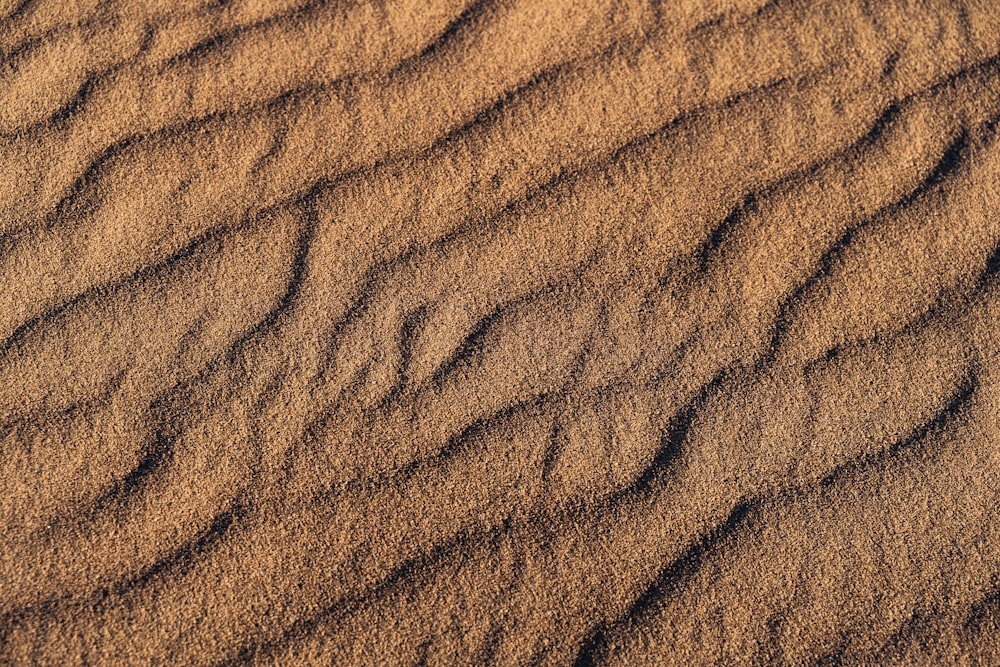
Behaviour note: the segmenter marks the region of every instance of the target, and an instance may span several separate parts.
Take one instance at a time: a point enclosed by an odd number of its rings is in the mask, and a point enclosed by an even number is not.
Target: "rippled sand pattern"
[[[1000,6],[992,0],[688,0],[681,2],[535,0],[1,0],[0,12],[0,663],[18,665],[401,665],[1000,664]]]

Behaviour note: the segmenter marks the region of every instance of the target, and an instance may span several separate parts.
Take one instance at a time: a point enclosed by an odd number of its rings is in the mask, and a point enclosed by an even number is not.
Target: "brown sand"
[[[596,0],[118,0],[5,0],[0,16],[0,663],[61,665],[384,664],[1000,664],[1000,6],[993,0],[690,0],[683,2]]]

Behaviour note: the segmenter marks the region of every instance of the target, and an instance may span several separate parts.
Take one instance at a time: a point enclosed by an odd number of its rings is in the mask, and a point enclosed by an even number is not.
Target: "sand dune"
[[[689,0],[677,3],[631,0],[183,0],[6,0],[0,10],[0,663],[21,665],[580,664],[1000,664],[1000,8],[990,0]]]

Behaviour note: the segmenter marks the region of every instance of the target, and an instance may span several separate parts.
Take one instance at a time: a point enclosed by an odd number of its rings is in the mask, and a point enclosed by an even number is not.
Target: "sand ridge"
[[[0,663],[18,664],[991,664],[1000,660],[1000,448],[1000,136],[1000,12],[989,0],[691,0],[675,3],[610,0],[92,1],[25,0],[0,4]]]

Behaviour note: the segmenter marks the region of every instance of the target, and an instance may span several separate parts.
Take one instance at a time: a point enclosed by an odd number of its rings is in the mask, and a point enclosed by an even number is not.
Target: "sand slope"
[[[990,0],[687,0],[683,2],[596,0],[224,0],[6,0],[0,7],[0,663],[56,665],[545,664],[1000,664],[1000,8]]]

